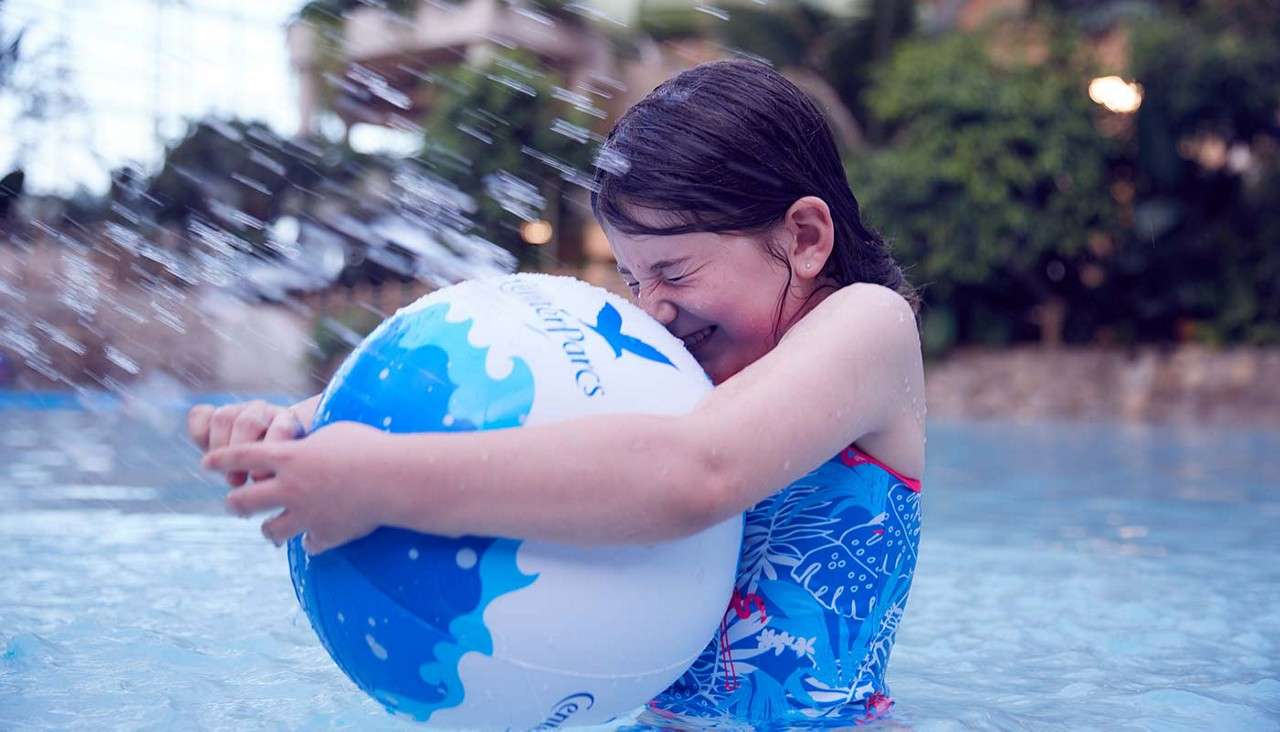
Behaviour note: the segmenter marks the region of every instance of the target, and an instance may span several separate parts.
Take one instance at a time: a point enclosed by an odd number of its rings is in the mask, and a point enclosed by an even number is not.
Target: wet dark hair
[[[779,224],[793,203],[804,196],[817,196],[828,204],[835,229],[833,252],[819,274],[841,286],[859,282],[880,284],[898,292],[916,308],[919,299],[881,237],[863,223],[827,121],[815,103],[789,80],[763,63],[741,60],[704,63],[668,79],[626,112],[613,127],[600,151],[591,202],[597,220],[627,234],[664,236],[695,232],[765,234]],[[645,210],[662,213],[663,226],[642,222],[633,213]],[[786,254],[771,240],[765,242],[770,255],[787,265]],[[780,299],[774,337],[783,311]]]

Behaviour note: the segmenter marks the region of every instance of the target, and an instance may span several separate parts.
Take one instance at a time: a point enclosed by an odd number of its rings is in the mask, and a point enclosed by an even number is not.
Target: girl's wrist
[[[376,505],[375,516],[380,525],[428,533],[441,533],[440,517],[447,515],[449,510],[447,493],[456,495],[457,491],[444,491],[439,488],[448,482],[442,475],[442,467],[434,456],[440,436],[426,433],[404,434],[391,434],[379,432],[366,451],[367,464],[371,466],[368,485],[372,502]]]

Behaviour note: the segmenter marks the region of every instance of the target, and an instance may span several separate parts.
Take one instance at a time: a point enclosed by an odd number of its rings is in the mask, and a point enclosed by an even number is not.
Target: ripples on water
[[[1280,722],[1280,571],[1274,562],[1280,545],[1280,433],[1070,424],[950,423],[931,424],[930,466],[925,478],[925,530],[917,579],[888,676],[898,703],[894,729],[1276,729]],[[185,443],[180,409],[135,419],[114,408],[99,412],[16,408],[0,409],[0,729],[281,728],[409,729],[354,689],[323,652],[295,603],[284,554],[260,538],[256,524],[221,515],[221,487],[197,474],[195,450]]]

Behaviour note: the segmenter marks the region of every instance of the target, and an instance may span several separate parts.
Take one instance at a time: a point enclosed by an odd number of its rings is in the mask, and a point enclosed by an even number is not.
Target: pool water
[[[916,581],[887,676],[898,704],[887,730],[1026,729],[1275,730],[1280,722],[1280,433],[1069,423],[936,422],[930,425],[929,466],[924,482],[924,530]],[[182,410],[175,405],[137,410],[106,402],[87,409],[0,399],[0,729],[412,729],[360,693],[327,658],[294,600],[284,553],[260,538],[258,524],[222,514],[222,485],[197,471],[197,452],[185,442]]]

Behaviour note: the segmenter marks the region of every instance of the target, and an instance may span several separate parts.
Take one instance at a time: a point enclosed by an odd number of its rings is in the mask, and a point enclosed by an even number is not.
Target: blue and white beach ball
[[[731,594],[742,531],[741,518],[735,518],[690,537],[657,545],[584,548],[542,542],[474,537],[451,539],[388,528],[324,554],[308,558],[297,537],[288,544],[295,591],[321,641],[344,672],[390,711],[441,727],[545,728],[605,722],[646,702],[679,677],[716,633]],[[677,338],[626,300],[571,278],[521,274],[460,284],[432,293],[383,322],[344,363],[320,399],[313,430],[338,421],[357,421],[395,432],[454,431],[512,428],[607,412],[686,413],[712,389],[705,375]],[[574,460],[575,445],[564,445],[563,460]],[[654,466],[653,480],[662,480],[661,466]]]

